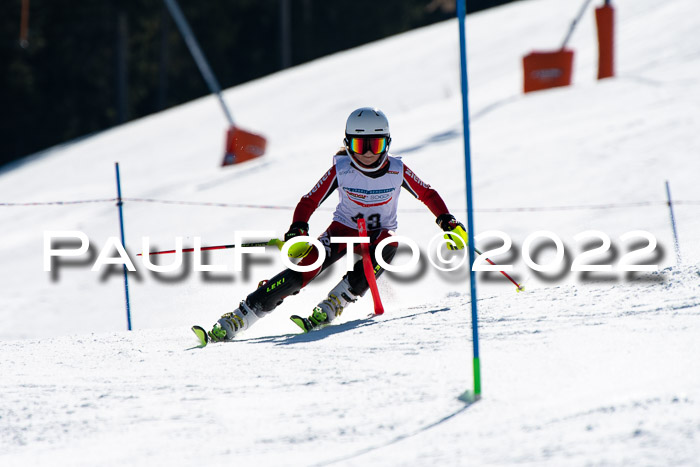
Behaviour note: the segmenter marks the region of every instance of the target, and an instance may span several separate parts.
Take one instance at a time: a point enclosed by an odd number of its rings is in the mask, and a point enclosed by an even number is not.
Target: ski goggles
[[[347,137],[346,139],[349,150],[356,154],[364,154],[369,151],[376,155],[380,155],[387,151],[389,143],[389,138],[384,136],[380,137],[372,136],[364,136],[362,137]]]

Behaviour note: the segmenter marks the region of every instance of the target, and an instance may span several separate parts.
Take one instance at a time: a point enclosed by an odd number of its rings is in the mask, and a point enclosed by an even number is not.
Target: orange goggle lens
[[[382,154],[387,150],[388,144],[388,137],[353,137],[348,139],[348,147],[353,153],[360,154],[364,154],[369,150],[376,155]]]

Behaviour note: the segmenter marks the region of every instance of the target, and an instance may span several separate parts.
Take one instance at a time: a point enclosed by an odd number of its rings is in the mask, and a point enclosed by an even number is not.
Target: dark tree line
[[[4,0],[0,5],[0,165],[56,144],[98,131],[205,95],[209,91],[162,0],[30,0],[28,44],[20,45],[21,0]],[[285,65],[293,65],[455,16],[452,0],[178,0],[222,87],[226,88],[278,71]],[[467,0],[468,10],[474,11],[513,0]],[[287,20],[289,35],[283,39],[281,26]],[[283,8],[285,1],[288,7],[286,17]]]

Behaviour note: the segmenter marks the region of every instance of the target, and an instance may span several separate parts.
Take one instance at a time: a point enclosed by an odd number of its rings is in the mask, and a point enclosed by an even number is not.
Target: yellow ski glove
[[[456,244],[454,245],[447,243],[447,248],[451,250],[463,250],[468,243],[468,237],[467,233],[462,225],[457,225],[453,230],[443,236],[446,240],[451,240]]]
[[[454,242],[454,244],[450,243],[446,244],[449,250],[460,250],[465,248],[468,243],[468,236],[466,231],[464,225],[456,220],[453,215],[447,213],[440,215],[436,220],[436,222],[444,231],[449,232],[444,235],[445,239]]]

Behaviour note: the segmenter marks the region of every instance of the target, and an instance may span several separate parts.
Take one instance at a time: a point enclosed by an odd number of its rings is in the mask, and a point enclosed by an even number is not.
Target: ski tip
[[[309,331],[306,326],[304,322],[304,318],[301,317],[297,315],[293,315],[289,317],[291,321],[292,321],[302,329],[305,334]]]
[[[205,329],[200,326],[195,325],[191,328],[195,335],[196,335],[200,342],[200,347],[203,347],[207,345],[209,341],[209,338],[207,333]]]

